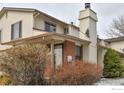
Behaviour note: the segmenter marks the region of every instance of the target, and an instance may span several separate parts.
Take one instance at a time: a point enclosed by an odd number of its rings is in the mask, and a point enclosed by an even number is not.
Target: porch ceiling
[[[80,42],[82,44],[86,44],[90,43],[90,41],[81,39],[73,36],[67,35],[63,35],[58,33],[52,32],[51,33],[47,33],[39,35],[26,38],[21,38],[16,40],[8,41],[10,42],[0,43],[3,45],[17,45],[27,43],[40,43],[38,42],[43,43],[48,43],[55,42],[53,43],[62,42],[66,40],[67,40],[75,42]]]

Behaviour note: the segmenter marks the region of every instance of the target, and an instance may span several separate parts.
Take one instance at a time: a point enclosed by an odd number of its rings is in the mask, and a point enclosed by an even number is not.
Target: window
[[[2,30],[0,30],[0,43],[2,40]]]
[[[76,46],[76,59],[81,60],[81,56],[82,50],[81,46]]]
[[[21,38],[22,36],[22,22],[21,21],[14,24],[11,25],[11,40],[18,39],[16,38]]]
[[[68,34],[69,33],[68,28],[64,28],[64,34]]]
[[[45,22],[45,30],[49,32],[55,32],[56,30],[56,26],[47,22]]]
[[[89,33],[89,29],[87,29],[86,33],[85,33],[87,37],[90,37]]]

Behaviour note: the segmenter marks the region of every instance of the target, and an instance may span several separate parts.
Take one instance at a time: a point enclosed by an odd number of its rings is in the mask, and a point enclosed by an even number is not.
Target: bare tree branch
[[[124,16],[122,16],[118,17],[118,18],[113,20],[112,24],[111,24],[109,29],[106,31],[106,35],[110,37],[115,37],[124,36]]]

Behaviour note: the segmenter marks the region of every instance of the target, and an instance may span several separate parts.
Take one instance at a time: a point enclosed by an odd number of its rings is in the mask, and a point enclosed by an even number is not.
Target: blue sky
[[[84,9],[84,4],[82,3],[77,3],[73,4],[69,3],[41,3],[19,3],[21,4],[14,3],[16,4],[12,3],[0,3],[0,8],[5,7],[21,7],[34,8],[39,9],[39,10],[49,14],[50,15],[51,15],[64,21],[70,23],[72,20],[74,23],[74,24],[78,25],[79,21],[78,23],[78,19],[79,11],[83,9]],[[113,19],[115,19],[120,16],[123,16],[124,14],[124,4],[116,4],[108,3],[110,4],[104,3],[105,4],[101,3],[103,4],[97,3],[93,3],[95,4],[91,4],[91,8],[97,13],[98,19],[97,31],[100,38],[107,38],[106,34],[105,33],[109,27]]]

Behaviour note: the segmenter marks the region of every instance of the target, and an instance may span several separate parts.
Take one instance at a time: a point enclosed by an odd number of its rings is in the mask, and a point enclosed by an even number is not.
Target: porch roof
[[[46,33],[35,36],[24,38],[20,38],[16,40],[12,40],[8,42],[0,43],[3,45],[17,45],[27,43],[34,43],[32,42],[36,43],[34,42],[38,43],[40,42],[45,43],[51,43],[52,41],[56,42],[68,40],[70,41],[79,42],[82,44],[87,44],[91,42],[89,40],[81,39],[80,38],[68,35],[65,35],[53,32],[49,32],[47,33]]]

